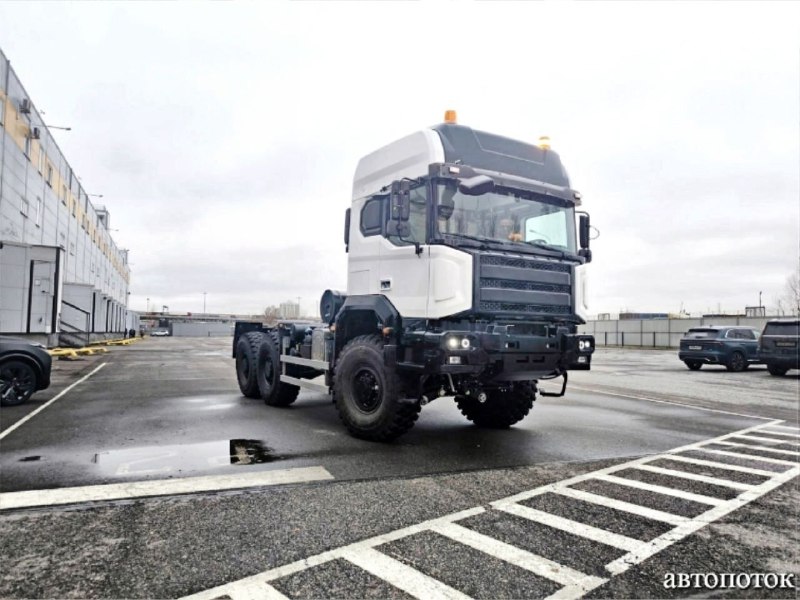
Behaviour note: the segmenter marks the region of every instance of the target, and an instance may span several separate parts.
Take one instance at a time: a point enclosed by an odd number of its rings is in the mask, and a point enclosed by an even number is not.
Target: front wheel
[[[34,370],[28,363],[18,360],[9,360],[0,364],[0,405],[7,406],[15,406],[23,403],[30,398],[37,388],[37,378]]]
[[[535,399],[535,388],[530,383],[525,382],[516,384],[509,390],[503,390],[497,389],[486,392],[486,399],[482,403],[476,395],[465,396],[459,395],[454,398],[463,415],[477,426],[486,428],[505,429],[520,421],[528,414],[532,407]]]
[[[364,439],[384,442],[397,438],[413,427],[420,410],[420,402],[403,397],[401,381],[398,374],[384,365],[382,337],[374,335],[366,335],[354,338],[345,346],[335,367],[334,384],[334,401],[341,420],[353,436]]]

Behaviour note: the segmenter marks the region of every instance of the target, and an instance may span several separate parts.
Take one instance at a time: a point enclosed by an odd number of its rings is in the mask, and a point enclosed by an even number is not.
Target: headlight
[[[469,349],[470,347],[470,340],[467,338],[463,338],[461,341],[461,347],[464,349]]]
[[[460,346],[460,342],[458,337],[451,337],[447,339],[447,344],[450,349],[456,349]]]

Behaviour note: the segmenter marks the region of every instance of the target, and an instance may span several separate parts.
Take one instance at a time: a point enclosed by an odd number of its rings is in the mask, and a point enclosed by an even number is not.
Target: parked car
[[[159,337],[162,336],[169,336],[170,334],[168,330],[166,329],[155,329],[151,331],[150,335]]]
[[[760,360],[765,363],[770,374],[777,376],[784,376],[789,369],[800,369],[800,318],[791,320],[771,320],[767,322],[759,341],[758,355]]]
[[[32,343],[22,339],[0,336],[0,405],[11,406],[21,404],[30,398],[36,391],[46,389],[50,384],[52,359],[50,355],[42,344]]]
[[[705,326],[689,329],[680,341],[679,358],[692,370],[699,370],[703,364],[712,364],[723,365],[730,371],[738,372],[744,370],[751,364],[759,363],[758,352],[758,344],[759,332],[753,328],[737,326]]]

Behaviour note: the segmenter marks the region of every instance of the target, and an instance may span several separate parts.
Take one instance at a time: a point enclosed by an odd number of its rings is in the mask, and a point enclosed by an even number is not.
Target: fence
[[[768,320],[776,317],[708,317],[706,318],[675,319],[613,320],[589,321],[579,328],[579,332],[594,335],[596,346],[648,347],[653,348],[678,348],[680,340],[689,328],[714,325],[721,326],[746,326],[761,331]]]

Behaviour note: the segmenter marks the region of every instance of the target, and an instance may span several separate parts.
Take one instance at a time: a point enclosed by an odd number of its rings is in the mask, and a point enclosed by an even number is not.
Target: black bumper
[[[498,331],[478,332],[451,331],[415,333],[405,336],[403,351],[399,354],[396,347],[387,348],[387,353],[392,354],[398,368],[430,374],[470,375],[498,381],[525,381],[570,370],[589,370],[591,363],[591,357],[595,347],[593,336],[560,332],[556,336],[519,335],[507,332],[502,326]]]

